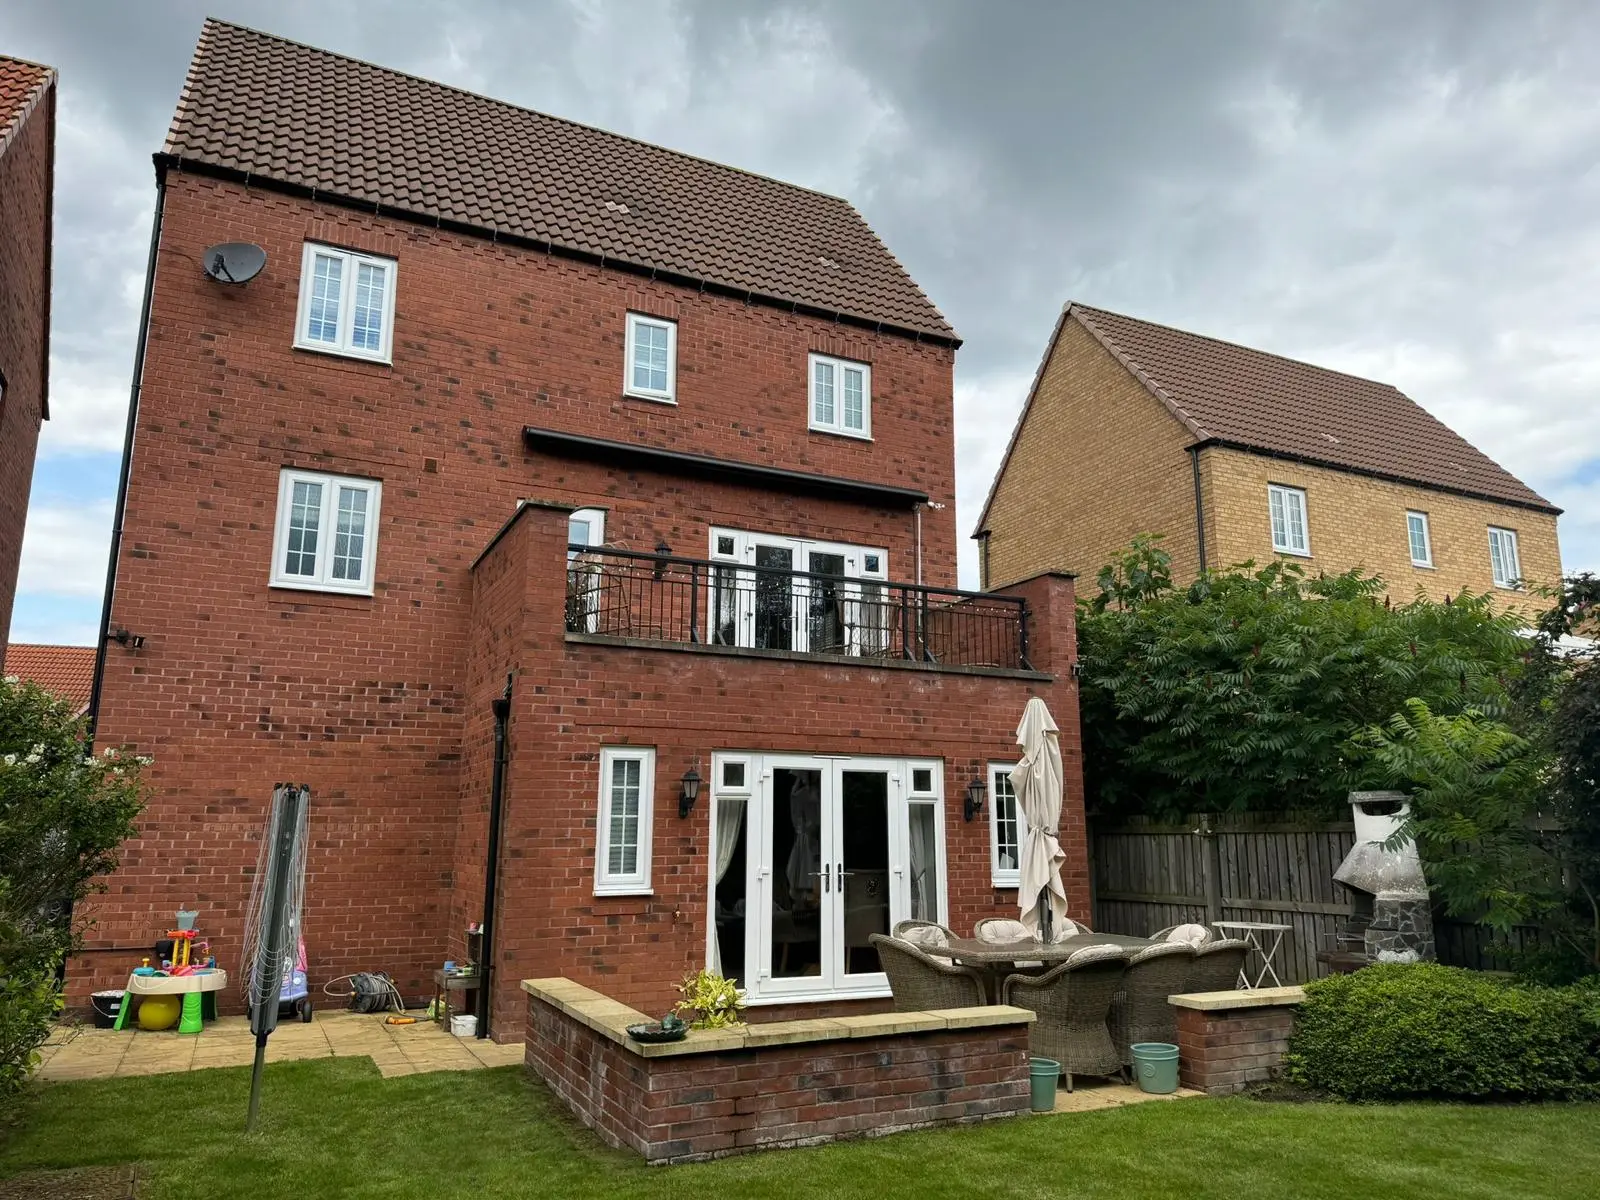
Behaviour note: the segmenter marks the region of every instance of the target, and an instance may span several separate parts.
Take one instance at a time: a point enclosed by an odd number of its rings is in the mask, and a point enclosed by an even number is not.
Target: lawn
[[[0,1147],[0,1180],[27,1171],[141,1162],[150,1173],[140,1197],[214,1199],[221,1197],[537,1197],[543,1200],[606,1198],[924,1197],[928,1198],[1179,1197],[1191,1200],[1228,1197],[1515,1198],[1594,1197],[1600,1190],[1600,1105],[1498,1107],[1284,1104],[1242,1099],[1170,1101],[1101,1112],[1029,1118],[670,1168],[645,1168],[634,1156],[606,1149],[517,1068],[382,1079],[365,1058],[287,1062],[267,1068],[260,1132],[242,1134],[249,1070],[234,1068],[38,1087]]]

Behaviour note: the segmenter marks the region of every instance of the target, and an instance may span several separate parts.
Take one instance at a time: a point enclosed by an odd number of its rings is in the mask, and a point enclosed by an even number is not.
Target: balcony
[[[916,664],[937,669],[1033,671],[1028,659],[1028,614],[1023,598],[737,563],[570,545],[565,620],[572,638],[665,644],[763,656],[876,661],[882,664]]]

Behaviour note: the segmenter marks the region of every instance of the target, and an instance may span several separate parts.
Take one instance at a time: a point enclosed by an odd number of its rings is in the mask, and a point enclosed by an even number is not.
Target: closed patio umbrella
[[[1019,905],[1021,922],[1037,937],[1047,940],[1066,916],[1067,900],[1060,869],[1065,857],[1057,836],[1062,803],[1063,775],[1058,728],[1045,703],[1037,697],[1029,699],[1015,737],[1023,753],[1021,762],[1011,771],[1010,778],[1027,831],[1020,853]]]

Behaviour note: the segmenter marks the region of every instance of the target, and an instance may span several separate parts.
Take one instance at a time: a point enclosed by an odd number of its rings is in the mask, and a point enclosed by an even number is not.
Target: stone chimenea
[[[1365,954],[1367,960],[1413,961],[1434,959],[1435,947],[1428,889],[1414,840],[1392,850],[1385,843],[1403,826],[1410,808],[1403,792],[1354,792],[1350,794],[1355,829],[1355,844],[1333,876],[1351,891],[1353,898],[1352,919],[1338,937],[1343,951]]]

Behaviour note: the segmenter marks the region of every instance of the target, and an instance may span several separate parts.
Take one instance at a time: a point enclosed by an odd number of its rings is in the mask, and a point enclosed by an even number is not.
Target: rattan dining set
[[[1200,925],[1175,927],[1147,938],[1097,933],[1069,920],[1049,943],[1035,939],[1016,921],[993,919],[979,922],[973,938],[962,938],[942,926],[927,921],[901,921],[890,936],[874,935],[871,939],[888,977],[897,1011],[922,1011],[1000,1003],[1028,1009],[1037,1015],[1030,1031],[1030,1053],[1060,1062],[1069,1092],[1074,1075],[1107,1076],[1126,1074],[1133,1066],[1132,1046],[1140,1042],[1176,1042],[1176,1014],[1168,999],[1172,994],[1234,990],[1249,947],[1242,939],[1218,939]]]

